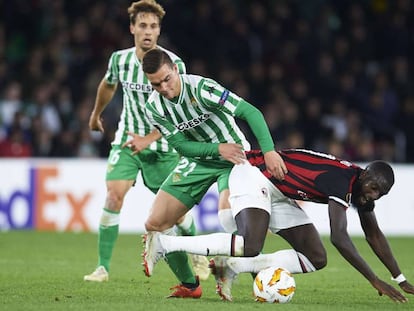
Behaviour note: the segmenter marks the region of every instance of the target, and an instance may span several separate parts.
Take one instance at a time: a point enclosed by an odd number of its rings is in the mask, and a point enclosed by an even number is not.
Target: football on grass
[[[260,271],[256,276],[253,283],[253,289],[255,297],[257,302],[278,303],[286,303],[290,301],[295,293],[296,287],[295,281],[291,273],[285,269],[278,267],[270,267]]]

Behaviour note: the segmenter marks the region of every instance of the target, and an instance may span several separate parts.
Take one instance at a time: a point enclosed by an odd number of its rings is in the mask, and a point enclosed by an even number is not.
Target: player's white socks
[[[176,225],[179,227],[184,230],[186,230],[190,229],[193,224],[194,220],[192,215],[188,212],[184,215],[184,217],[183,221]]]
[[[244,252],[244,240],[242,236],[235,235],[228,233],[212,233],[212,234],[193,236],[177,236],[173,237],[164,235],[160,235],[160,242],[166,253],[178,251],[185,251],[189,253],[197,254],[206,256],[213,255],[238,256],[242,256]]]
[[[231,209],[223,209],[218,211],[218,218],[221,225],[225,232],[229,233],[233,233],[237,231],[237,226],[232,214]]]
[[[120,213],[118,212],[113,212],[103,208],[100,220],[100,225],[105,227],[109,227],[117,225],[119,225],[120,221]]]
[[[187,233],[182,235],[194,235],[194,233],[196,233],[191,231],[195,231],[194,222],[194,220],[192,214],[189,212],[187,212],[184,216],[183,220],[181,223],[177,223],[176,225],[181,232]]]
[[[284,268],[290,272],[295,274],[302,273],[312,272],[316,270],[316,269],[309,260],[309,259],[302,254],[292,249],[278,251],[270,254],[261,254],[255,257],[232,257],[227,260],[227,264],[230,266],[233,271],[237,273],[248,272],[252,272],[257,273],[265,268],[272,266],[280,267]]]

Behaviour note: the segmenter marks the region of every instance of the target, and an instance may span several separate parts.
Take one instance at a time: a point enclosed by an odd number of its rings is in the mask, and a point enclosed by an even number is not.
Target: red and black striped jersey
[[[270,175],[266,168],[263,153],[259,150],[246,151],[247,160],[253,165],[259,168],[262,173],[284,194],[289,198],[320,203],[328,203],[329,199],[334,200],[348,208],[351,199],[352,187],[363,169],[358,166],[350,162],[335,157],[335,156],[309,150],[299,149],[287,149],[278,151],[287,166],[288,172],[283,181],[277,179]]]

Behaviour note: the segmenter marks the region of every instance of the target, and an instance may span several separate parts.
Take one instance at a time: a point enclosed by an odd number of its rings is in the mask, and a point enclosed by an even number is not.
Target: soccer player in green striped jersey
[[[248,102],[225,88],[215,81],[204,77],[179,73],[178,68],[164,50],[154,49],[147,52],[143,59],[143,69],[155,90],[147,101],[146,110],[149,119],[167,140],[182,156],[181,160],[163,184],[157,194],[145,226],[147,231],[144,256],[145,275],[151,276],[155,262],[151,240],[155,233],[167,230],[195,204],[199,202],[212,184],[217,182],[220,195],[219,210],[228,203],[228,177],[233,165],[241,163],[245,159],[244,150],[250,150],[250,145],[235,121],[236,117],[247,121],[263,151],[267,168],[273,176],[282,180],[287,171],[283,160],[275,150],[274,143],[262,113]]]
[[[108,281],[110,264],[112,253],[119,231],[120,213],[125,195],[135,183],[137,175],[140,171],[146,187],[156,194],[162,183],[178,162],[179,157],[176,151],[162,138],[156,141],[151,138],[156,132],[153,125],[149,122],[144,112],[146,102],[152,91],[152,87],[142,69],[142,57],[147,51],[156,47],[160,48],[172,58],[179,72],[185,72],[185,65],[179,57],[157,45],[157,41],[160,34],[160,25],[165,12],[161,5],[153,0],[143,0],[132,3],[128,9],[130,20],[130,31],[134,38],[135,46],[124,50],[115,51],[110,58],[107,71],[98,88],[95,104],[89,120],[90,130],[104,131],[101,114],[114,96],[118,84],[122,85],[123,95],[123,107],[109,156],[106,177],[107,194],[99,225],[98,250],[99,256],[97,269],[92,273],[84,276],[84,280],[97,282]],[[187,253],[179,252],[166,260],[181,283],[171,295],[173,297],[189,297],[197,298],[201,296],[201,287],[188,261]],[[128,132],[134,132],[144,137],[146,143],[142,146],[143,150],[139,153],[123,146],[128,139]],[[180,228],[186,235],[192,235],[196,232],[191,215],[185,215],[181,220]],[[208,272],[208,260],[204,256],[205,268]],[[188,287],[197,291],[185,291]]]

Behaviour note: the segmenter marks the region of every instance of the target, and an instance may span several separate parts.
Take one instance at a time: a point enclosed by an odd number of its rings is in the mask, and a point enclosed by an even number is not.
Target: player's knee
[[[171,220],[165,219],[159,219],[152,217],[153,218],[149,217],[145,223],[145,227],[146,231],[153,231],[162,232],[168,229],[173,227],[175,223],[176,222]]]
[[[117,193],[113,191],[109,191],[107,194],[106,201],[106,208],[109,210],[113,211],[117,211],[117,212],[121,210],[124,198],[124,196]]]
[[[317,271],[318,270],[323,269],[327,264],[327,258],[326,253],[319,253],[312,257],[311,261]]]
[[[258,250],[255,248],[245,248],[244,251],[244,257],[254,257],[259,255],[260,254],[260,250]]]
[[[254,257],[260,254],[263,245],[259,243],[255,242],[253,242],[245,241],[244,254],[245,257]]]
[[[148,219],[145,223],[145,230],[148,231],[153,231],[162,232],[163,230],[163,229],[162,225],[156,222],[154,222],[150,219]]]

